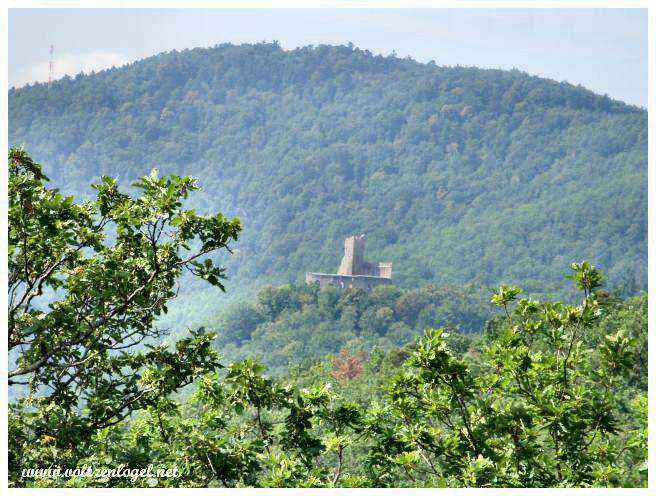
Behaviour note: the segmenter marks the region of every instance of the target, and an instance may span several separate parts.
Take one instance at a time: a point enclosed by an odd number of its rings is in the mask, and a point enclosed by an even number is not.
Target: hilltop
[[[574,260],[590,259],[605,269],[611,284],[646,289],[647,245],[647,112],[569,84],[534,77],[522,72],[441,66],[437,64],[375,55],[351,46],[319,46],[287,51],[274,43],[206,48],[165,53],[119,68],[31,86],[9,91],[9,145],[23,145],[57,185],[69,193],[88,194],[90,182],[107,173],[126,185],[155,166],[162,172],[195,175],[203,187],[195,206],[202,211],[218,210],[241,217],[245,228],[234,255],[227,262],[231,278],[227,289],[234,294],[264,283],[302,282],[305,271],[332,271],[338,265],[344,236],[365,231],[371,259],[394,262],[394,284],[402,287],[472,283],[485,286],[511,281],[537,291],[560,284],[563,266]],[[201,321],[212,309],[217,293],[194,284],[183,290],[180,306],[194,310],[188,319]]]

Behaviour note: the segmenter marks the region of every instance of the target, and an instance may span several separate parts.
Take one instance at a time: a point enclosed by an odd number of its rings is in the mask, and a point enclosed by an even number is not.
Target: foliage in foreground
[[[77,479],[69,480],[40,480],[38,484],[73,485],[260,486],[291,487],[500,486],[641,486],[646,484],[647,430],[647,403],[643,369],[634,366],[646,358],[646,296],[623,302],[603,302],[593,293],[576,306],[519,299],[509,311],[509,317],[488,330],[482,344],[463,353],[454,352],[448,344],[450,337],[442,330],[429,330],[414,346],[370,361],[363,372],[362,356],[339,355],[328,364],[278,382],[266,377],[263,366],[250,360],[231,364],[226,373],[206,373],[187,404],[164,399],[140,412],[131,422],[98,431],[87,455],[78,460],[78,464],[109,468],[123,464],[131,467],[178,466],[179,477],[146,481]],[[510,306],[502,288],[498,301]],[[621,324],[615,322],[618,315],[625,315]]]
[[[95,434],[122,421],[136,410],[143,409],[191,382],[200,374],[219,365],[210,349],[211,335],[194,333],[171,348],[151,342],[165,334],[154,326],[155,317],[167,310],[167,303],[176,294],[175,281],[185,270],[220,287],[224,271],[207,257],[216,251],[229,250],[229,243],[236,240],[241,227],[237,219],[229,220],[220,214],[204,217],[182,207],[182,201],[197,188],[194,179],[177,177],[159,178],[155,170],[134,185],[141,194],[137,199],[121,192],[113,179],[105,177],[96,187],[97,199],[79,204],[46,186],[48,179],[24,151],[13,149],[9,153],[9,220],[8,347],[10,355],[9,386],[26,386],[29,393],[10,405],[10,472],[25,464],[68,464],[86,453]]]
[[[442,329],[431,329],[413,346],[369,357],[342,353],[326,365],[294,372],[285,380],[268,379],[261,364],[248,359],[222,369],[209,334],[196,333],[172,346],[149,346],[138,352],[129,349],[138,342],[159,336],[153,318],[173,295],[174,282],[184,268],[216,285],[223,271],[203,256],[226,248],[239,232],[239,223],[218,216],[202,217],[182,209],[180,200],[195,186],[186,178],[159,178],[154,174],[140,181],[141,197],[123,195],[109,178],[99,185],[97,201],[78,204],[45,187],[46,178],[24,152],[10,151],[9,341],[17,359],[10,372],[11,385],[27,383],[29,393],[9,405],[9,478],[13,486],[372,486],[644,486],[647,480],[646,295],[622,302],[600,289],[602,273],[589,263],[571,264],[571,278],[583,297],[578,305],[521,298],[519,287],[501,286],[491,298],[503,315],[487,323],[482,336],[456,340]],[[141,469],[150,465],[179,468],[177,475],[170,478],[24,477],[21,470],[48,466]],[[194,380],[196,388],[190,401],[177,402],[174,393]]]

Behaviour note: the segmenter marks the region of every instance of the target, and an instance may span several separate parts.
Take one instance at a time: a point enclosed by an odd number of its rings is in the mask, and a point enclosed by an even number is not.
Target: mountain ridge
[[[399,62],[412,66],[428,67],[439,70],[461,69],[479,71],[489,71],[498,75],[507,74],[518,75],[530,79],[536,79],[570,91],[587,93],[591,101],[599,99],[616,105],[615,111],[646,111],[646,108],[604,95],[597,94],[592,90],[580,84],[572,84],[565,80],[561,81],[549,77],[533,75],[527,72],[515,68],[507,69],[460,65],[437,65],[434,60],[424,63],[410,57],[398,58],[395,53],[388,55],[375,55],[368,50],[356,48],[352,44],[346,45],[309,45],[292,49],[284,49],[276,42],[267,43],[263,42],[254,44],[247,43],[238,45],[230,43],[217,44],[213,46],[170,50],[135,60],[116,67],[111,67],[88,73],[80,73],[74,76],[67,75],[55,80],[50,84],[53,86],[83,79],[97,79],[113,74],[133,70],[137,70],[156,60],[166,63],[171,63],[188,54],[209,54],[221,50],[246,50],[267,49],[269,53],[280,53],[292,56],[310,51],[322,51],[334,49],[346,50],[371,59]],[[13,87],[9,89],[9,94],[34,89],[47,90],[49,85],[45,82],[32,82],[19,87]]]
[[[200,211],[218,210],[241,217],[246,228],[235,255],[228,261],[233,287],[302,280],[305,271],[331,271],[337,265],[344,236],[366,231],[370,256],[394,262],[396,284],[413,287],[424,283],[515,282],[537,291],[560,280],[563,264],[586,257],[605,268],[614,284],[629,279],[639,288],[646,287],[647,112],[579,87],[514,71],[440,66],[371,53],[349,46],[306,47],[289,51],[274,44],[225,45],[164,53],[114,69],[40,85],[9,90],[10,145],[23,145],[44,166],[56,185],[78,194],[88,193],[88,183],[101,174],[117,175],[125,185],[157,164],[162,172],[195,175],[204,189],[195,202]]]

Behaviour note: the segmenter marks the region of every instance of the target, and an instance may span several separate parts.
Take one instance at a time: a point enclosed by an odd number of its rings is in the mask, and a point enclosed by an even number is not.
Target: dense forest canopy
[[[481,284],[520,283],[530,291],[559,288],[562,268],[575,259],[593,259],[606,270],[610,285],[646,288],[647,112],[569,84],[534,77],[521,72],[421,64],[410,59],[378,56],[351,46],[317,46],[285,51],[276,42],[168,52],[115,69],[9,90],[9,144],[25,146],[55,183],[70,193],[89,194],[88,183],[107,173],[125,186],[157,165],[162,172],[201,177],[203,189],[191,202],[201,212],[219,211],[238,216],[246,227],[233,256],[220,259],[228,267],[229,289],[255,288],[263,282],[294,283],[308,270],[332,272],[338,266],[343,237],[365,231],[371,259],[393,261],[395,284],[401,287],[472,283]],[[202,320],[214,311],[216,292],[185,284],[179,302],[185,316]]]
[[[471,286],[463,288],[425,286],[414,289],[403,289],[393,286],[378,286],[370,292],[357,288],[343,290],[330,286],[320,290],[317,285],[301,285],[265,286],[260,289],[255,300],[230,305],[207,323],[210,328],[220,330],[215,345],[228,360],[255,358],[268,367],[269,372],[278,375],[294,365],[313,363],[329,354],[337,354],[342,348],[355,352],[368,352],[375,348],[387,350],[406,345],[422,334],[425,329],[438,326],[452,329],[455,335],[479,333],[492,313],[488,293]]]
[[[154,170],[136,182],[129,194],[107,175],[95,185],[95,198],[81,202],[50,187],[41,167],[22,150],[9,150],[8,346],[16,358],[8,373],[9,385],[27,389],[8,403],[8,473],[11,487],[167,486],[208,487],[515,487],[644,486],[647,482],[647,296],[622,299],[603,288],[603,272],[588,262],[572,263],[567,277],[580,295],[574,304],[523,297],[520,287],[500,285],[488,298],[500,313],[483,326],[475,296],[429,286],[406,291],[387,285],[371,291],[300,286],[264,287],[256,303],[229,314],[223,328],[233,333],[216,342],[216,332],[198,329],[182,339],[151,345],[148,338],[168,336],[155,318],[167,309],[183,272],[221,289],[226,269],[213,263],[211,254],[230,250],[242,231],[241,222],[218,213],[202,216],[182,205],[199,188],[194,178],[160,175]],[[275,378],[253,357],[229,363],[217,351],[225,341],[244,342],[266,333],[272,327],[268,348],[313,343],[308,361]],[[479,330],[469,334],[431,327],[414,339],[416,328],[442,323],[446,317]],[[345,346],[326,360],[317,359],[328,341]],[[371,346],[343,340],[357,334]],[[270,352],[273,364],[283,355]]]

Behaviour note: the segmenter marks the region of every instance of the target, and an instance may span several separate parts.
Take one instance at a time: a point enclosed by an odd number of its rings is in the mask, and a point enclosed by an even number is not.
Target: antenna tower
[[[49,62],[49,70],[48,87],[50,87],[52,83],[53,78],[53,74],[54,60],[53,62],[54,46],[50,45],[49,53],[50,57]]]

